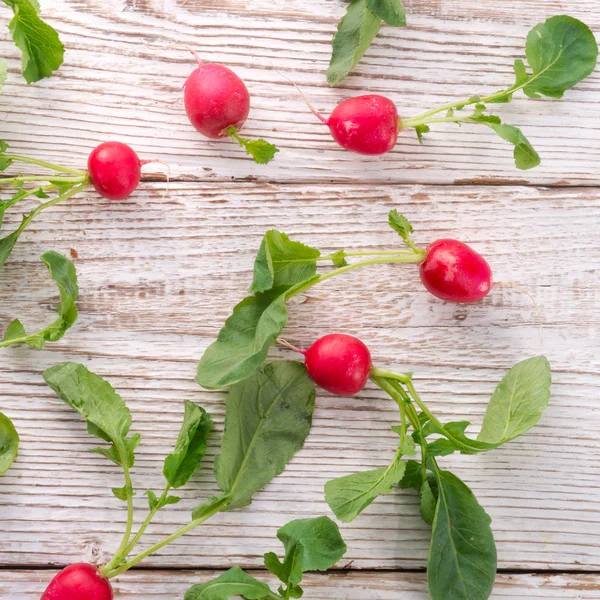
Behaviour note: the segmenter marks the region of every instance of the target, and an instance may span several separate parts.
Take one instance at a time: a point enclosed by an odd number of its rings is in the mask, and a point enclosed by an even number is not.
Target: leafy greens
[[[282,583],[276,594],[265,584],[244,572],[240,567],[234,567],[215,579],[203,584],[193,586],[185,595],[185,600],[227,600],[235,596],[240,596],[249,600],[301,598],[304,594],[300,585],[304,573],[310,571],[325,571],[334,565],[346,552],[346,546],[340,534],[338,526],[328,517],[311,518],[292,521],[278,530],[277,536],[284,546],[285,556],[282,562],[276,554],[271,552],[264,555],[264,561],[266,568],[279,578]]]
[[[380,29],[382,21],[391,26],[402,27],[406,25],[406,20],[402,0],[352,0],[349,4],[346,13],[337,25],[337,31],[332,40],[332,55],[327,74],[328,83],[332,86],[339,84],[354,68],[362,58]]]
[[[464,122],[481,124],[490,128],[501,138],[514,146],[514,157],[517,168],[526,170],[540,165],[541,158],[519,128],[503,123],[499,117],[488,113],[488,105],[510,102],[517,91],[522,90],[528,97],[536,99],[542,97],[561,98],[565,92],[589,76],[596,67],[598,56],[598,45],[594,35],[588,26],[573,17],[561,15],[550,18],[533,28],[528,35],[525,51],[529,69],[522,59],[516,59],[514,64],[515,82],[512,86],[486,97],[474,97],[446,105],[426,112],[418,116],[401,120],[400,128],[415,128],[420,141],[430,131],[430,124],[444,122],[459,123]],[[463,109],[475,105],[472,114],[463,114]],[[438,113],[447,113],[441,118]]]
[[[11,420],[2,413],[0,411],[0,475],[3,475],[10,467],[18,455],[19,441],[19,437],[15,428]]]
[[[51,277],[58,287],[60,299],[57,309],[58,319],[40,331],[34,334],[27,334],[25,328],[18,319],[13,320],[8,326],[0,343],[0,347],[24,343],[36,349],[43,349],[47,342],[54,342],[60,340],[66,332],[76,321],[78,317],[78,311],[75,304],[79,294],[76,271],[73,262],[58,252],[52,251],[44,253],[41,257],[49,272]]]
[[[63,63],[64,55],[64,47],[59,38],[57,32],[39,17],[40,7],[37,0],[1,0],[13,10],[13,17],[9,24],[9,28],[14,42],[22,54],[22,73],[28,84],[32,83],[51,76]],[[0,60],[0,89],[6,77],[6,65]]]

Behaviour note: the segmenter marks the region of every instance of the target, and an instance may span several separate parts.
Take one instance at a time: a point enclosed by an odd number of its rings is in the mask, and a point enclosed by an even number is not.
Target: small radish
[[[188,78],[184,87],[184,103],[188,117],[193,126],[203,135],[212,139],[218,139],[229,136],[260,164],[267,164],[279,149],[262,139],[250,140],[240,137],[238,132],[244,124],[248,116],[250,108],[250,95],[244,83],[231,69],[216,63],[204,63],[194,51],[192,51],[199,65]]]
[[[395,104],[386,97],[379,95],[366,95],[350,98],[338,103],[328,119],[315,110],[297,85],[293,84],[312,113],[322,122],[327,125],[334,139],[341,147],[356,153],[366,155],[378,155],[386,153],[393,149],[397,141],[400,125],[400,121]]]
[[[343,334],[329,334],[319,339],[306,351],[295,349],[304,354],[308,374],[315,383],[324,389],[336,395],[347,396],[355,395],[363,389],[369,377],[371,369],[371,357],[370,352],[366,345],[356,337]]]
[[[420,272],[421,280],[427,290],[435,296],[448,302],[465,303],[478,302],[490,292],[492,285],[492,272],[490,266],[484,258],[467,245],[459,241],[450,239],[442,239],[434,242],[427,247],[425,260],[420,264]]]
[[[141,166],[149,161],[142,162],[134,150],[129,146],[120,142],[106,142],[96,147],[90,154],[88,160],[88,172],[90,180],[93,186],[100,195],[111,200],[121,200],[129,196],[138,186],[141,175]]]
[[[328,126],[335,141],[344,148],[353,152],[365,155],[377,155],[386,153],[393,149],[397,141],[399,128],[398,129],[399,118],[395,104],[387,98],[379,95],[365,95],[348,99],[337,105],[328,119],[323,120]]]
[[[42,596],[40,600],[114,600],[113,592],[110,584],[108,580],[102,576],[98,568],[88,564],[80,563],[68,566],[55,576]]]

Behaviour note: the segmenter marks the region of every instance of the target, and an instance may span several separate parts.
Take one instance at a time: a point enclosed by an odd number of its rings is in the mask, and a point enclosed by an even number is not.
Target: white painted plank
[[[308,574],[302,584],[305,591],[305,598],[312,600],[384,600],[427,600],[425,574],[377,572],[363,573],[339,571],[325,575]],[[510,599],[547,600],[555,598],[566,600],[600,600],[600,577],[596,575],[499,575],[490,600]],[[119,600],[156,599],[182,600],[185,593],[192,585],[207,581],[220,573],[216,572],[196,571],[173,572],[163,571],[135,571],[120,577],[114,584],[115,593]],[[0,583],[0,595],[13,600],[37,600],[54,572],[48,571],[3,571]],[[253,571],[251,575],[276,587],[276,582],[265,573]]]
[[[385,28],[356,71],[340,89],[328,89],[325,80],[332,34],[344,4],[341,0],[313,3],[296,0],[255,0],[248,2],[151,0],[98,2],[57,0],[45,11],[68,45],[65,65],[55,78],[30,87],[18,76],[18,54],[3,27],[0,49],[7,58],[11,73],[0,102],[3,113],[2,135],[20,151],[82,167],[93,145],[114,137],[131,143],[144,158],[157,157],[170,164],[172,176],[207,180],[254,179],[281,181],[362,181],[406,183],[501,182],[557,184],[597,184],[600,152],[599,102],[600,78],[596,73],[559,101],[518,99],[510,105],[494,107],[509,122],[522,127],[543,158],[542,167],[524,173],[514,168],[511,147],[486,129],[441,125],[421,147],[413,133],[403,132],[396,150],[384,157],[358,157],[336,146],[325,127],[311,114],[285,76],[299,83],[317,108],[327,114],[342,98],[368,92],[388,95],[397,103],[401,116],[411,116],[436,105],[493,91],[511,85],[513,59],[523,55],[525,34],[534,24],[556,12],[571,13],[598,29],[600,22],[591,0],[566,0],[562,2],[520,2],[507,6],[487,0],[467,4],[455,0],[415,3],[409,9],[411,26],[403,29]],[[229,65],[247,81],[254,103],[245,132],[250,137],[265,136],[282,149],[270,166],[256,165],[229,142],[212,142],[202,138],[189,124],[182,104],[182,85],[194,66],[188,53],[171,47],[175,44],[193,45],[201,55]],[[157,174],[156,164],[147,171]]]
[[[210,468],[222,429],[224,394],[202,391],[193,381],[195,363],[251,280],[251,263],[265,229],[277,225],[293,236],[327,251],[344,246],[385,248],[398,242],[385,223],[388,209],[398,207],[413,219],[420,245],[446,235],[463,239],[488,256],[498,280],[525,285],[539,302],[544,323],[542,340],[530,298],[514,289],[498,287],[481,305],[459,307],[438,302],[423,291],[412,267],[382,267],[329,282],[293,304],[286,337],[304,346],[321,334],[338,330],[358,335],[370,345],[376,362],[415,372],[419,390],[444,420],[471,419],[477,428],[493,387],[510,364],[544,351],[554,367],[553,403],[541,423],[524,438],[486,456],[445,458],[444,463],[463,477],[492,516],[502,569],[600,569],[600,472],[596,458],[600,449],[598,279],[600,193],[590,189],[330,186],[172,183],[167,197],[163,184],[147,184],[127,203],[104,203],[91,194],[44,213],[19,244],[0,278],[4,298],[0,310],[0,326],[17,316],[31,326],[51,321],[56,295],[37,257],[46,249],[76,250],[82,296],[80,322],[63,340],[42,353],[18,347],[0,353],[0,406],[14,420],[23,438],[22,455],[0,484],[0,565],[58,565],[77,560],[106,560],[117,545],[126,512],[108,489],[121,484],[119,472],[87,449],[94,444],[80,419],[55,398],[39,377],[42,369],[64,360],[77,360],[110,379],[130,404],[143,441],[135,471],[139,508],[144,509],[143,491],[161,485],[161,460],[174,442],[185,397],[205,405],[218,425],[209,449],[206,468],[183,493],[184,501],[161,516],[146,540],[150,543],[188,521],[190,509],[217,489]],[[314,424],[306,445],[285,473],[259,494],[250,508],[218,516],[150,561],[148,565],[190,568],[259,565],[263,552],[277,549],[276,529],[293,518],[328,514],[322,487],[331,477],[384,465],[393,453],[394,435],[388,427],[397,418],[391,402],[370,387],[356,399],[339,399],[320,393]],[[342,527],[354,568],[422,568],[425,564],[428,534],[412,494],[396,492],[375,502],[357,521]],[[279,350],[273,356],[292,356]]]

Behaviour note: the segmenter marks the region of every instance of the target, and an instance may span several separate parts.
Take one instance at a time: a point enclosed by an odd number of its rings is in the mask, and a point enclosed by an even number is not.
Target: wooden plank
[[[325,575],[309,574],[304,581],[305,597],[311,600],[383,600],[427,600],[425,574],[377,572],[363,573],[339,571]],[[500,574],[490,600],[513,599],[549,600],[553,598],[568,600],[600,600],[600,577],[596,575],[507,575]],[[177,572],[144,570],[131,572],[118,578],[114,586],[116,595],[120,600],[149,599],[182,599],[186,591],[194,584],[204,582],[218,575],[218,572],[192,571]],[[53,573],[48,571],[10,571],[3,571],[0,581],[0,593],[12,600],[37,600]],[[264,572],[252,571],[252,575],[276,587],[276,582]]]
[[[0,484],[0,566],[58,565],[77,560],[106,560],[118,544],[125,517],[122,505],[111,496],[109,487],[121,485],[119,471],[87,450],[93,443],[80,419],[54,397],[39,375],[44,368],[65,360],[77,360],[111,380],[128,402],[143,440],[135,470],[138,509],[144,510],[143,491],[161,486],[161,461],[174,442],[185,397],[206,406],[217,423],[205,470],[182,493],[184,501],[161,516],[147,538],[148,544],[187,522],[193,506],[216,490],[211,468],[223,422],[224,393],[202,391],[193,381],[195,363],[249,283],[253,258],[265,229],[274,226],[325,251],[342,247],[385,248],[398,242],[386,223],[387,210],[396,206],[412,218],[421,245],[443,236],[463,238],[489,258],[498,280],[525,286],[538,301],[543,319],[542,338],[530,298],[513,288],[497,287],[482,304],[464,307],[440,303],[421,289],[415,268],[386,266],[333,280],[292,303],[286,337],[303,346],[327,331],[344,331],[358,335],[370,345],[376,362],[415,372],[419,390],[444,420],[471,419],[476,432],[491,391],[506,369],[520,359],[544,352],[555,369],[552,404],[541,423],[524,438],[486,456],[446,458],[443,463],[465,479],[492,517],[502,569],[600,569],[600,497],[599,478],[600,417],[596,404],[600,385],[597,261],[600,251],[598,223],[600,192],[589,189],[373,186],[171,183],[167,196],[164,184],[147,184],[127,203],[102,202],[93,193],[44,213],[17,246],[0,279],[6,300],[0,306],[0,325],[18,316],[30,327],[51,321],[56,295],[38,258],[44,250],[76,251],[81,293],[79,323],[63,340],[42,353],[23,348],[7,349],[0,354],[0,406],[16,423],[23,440],[21,457]],[[257,496],[252,507],[218,516],[150,561],[149,565],[191,568],[259,565],[264,552],[278,549],[275,530],[291,519],[329,513],[323,498],[324,483],[335,476],[384,465],[392,455],[395,436],[388,426],[397,419],[392,403],[370,386],[358,398],[342,399],[320,392],[313,428],[305,447],[285,472]],[[412,494],[396,492],[375,502],[357,521],[342,527],[353,568],[422,568],[426,562],[428,534]],[[275,349],[272,356],[292,358],[290,353]]]
[[[542,156],[543,165],[534,171],[520,172],[513,166],[512,149],[485,128],[440,125],[421,146],[413,133],[404,132],[395,150],[384,157],[358,157],[336,146],[325,127],[310,113],[286,77],[298,82],[317,108],[327,115],[342,98],[367,92],[385,94],[397,102],[401,116],[410,116],[447,101],[493,92],[512,83],[513,59],[523,55],[525,34],[535,23],[555,12],[567,12],[598,28],[600,21],[591,0],[533,3],[522,0],[507,7],[491,1],[466,3],[450,0],[414,4],[408,29],[385,28],[356,71],[339,90],[326,87],[325,74],[330,55],[330,40],[344,2],[308,3],[301,0],[255,0],[243,3],[202,0],[79,2],[57,0],[46,10],[49,20],[59,29],[68,49],[65,65],[55,78],[28,87],[18,75],[19,55],[2,27],[0,49],[9,60],[10,76],[0,100],[0,110],[4,111],[3,136],[20,151],[82,167],[93,145],[114,137],[131,143],[144,158],[156,157],[168,163],[173,177],[207,180],[254,179],[277,181],[363,181],[399,183],[511,183],[590,185],[599,184],[600,132],[598,125],[600,78],[597,73],[559,101],[533,101],[520,98],[510,105],[494,107],[509,122],[522,127]],[[188,53],[172,45],[193,45],[200,54],[229,65],[245,79],[253,97],[253,109],[244,131],[249,137],[264,136],[282,149],[271,166],[256,165],[231,143],[206,141],[190,127],[183,106],[181,89],[194,64]],[[163,166],[147,166],[148,174],[158,175]]]

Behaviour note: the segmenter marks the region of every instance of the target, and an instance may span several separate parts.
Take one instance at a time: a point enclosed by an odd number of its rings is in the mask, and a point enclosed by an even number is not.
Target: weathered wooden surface
[[[597,165],[600,159],[600,77],[597,72],[559,101],[532,101],[519,96],[512,104],[493,107],[508,122],[521,126],[543,158],[542,167],[522,173],[513,166],[512,148],[483,127],[442,124],[420,146],[413,132],[404,132],[395,150],[384,157],[366,158],[347,153],[333,142],[326,127],[311,114],[286,76],[299,84],[316,107],[327,115],[341,99],[367,92],[386,94],[397,103],[401,116],[412,116],[440,104],[493,92],[513,84],[513,60],[524,55],[525,35],[535,24],[556,13],[569,13],[600,29],[600,12],[592,9],[593,0],[495,2],[414,0],[408,7],[410,28],[385,28],[356,71],[341,88],[329,89],[324,78],[330,55],[330,39],[345,5],[342,0],[307,2],[303,0],[182,0],[90,0],[82,1],[54,0],[45,12],[60,31],[67,46],[66,64],[55,78],[26,89],[18,77],[17,52],[9,42],[0,43],[1,54],[8,57],[11,74],[0,103],[3,137],[31,153],[61,158],[72,165],[84,165],[91,147],[111,136],[131,142],[144,157],[156,157],[170,163],[172,176],[222,180],[256,178],[279,181],[355,181],[359,171],[363,181],[413,183],[505,182],[568,185],[595,185],[600,181]],[[172,45],[191,45],[202,55],[231,66],[244,78],[252,94],[253,107],[244,132],[250,137],[265,136],[282,150],[268,167],[253,164],[241,150],[228,141],[212,142],[200,137],[188,123],[180,90],[195,64],[189,53]]]
[[[309,3],[298,0],[109,0],[55,1],[45,11],[68,45],[67,62],[56,78],[27,88],[17,76],[18,63],[13,45],[0,42],[12,72],[0,101],[2,135],[20,151],[82,167],[91,146],[114,137],[132,143],[144,158],[157,157],[170,164],[171,184],[145,182],[133,198],[123,203],[104,202],[91,192],[43,214],[24,235],[0,277],[0,329],[16,316],[32,328],[52,320],[57,295],[38,256],[49,248],[73,254],[81,285],[80,320],[62,341],[41,352],[15,347],[0,353],[0,408],[14,420],[23,439],[21,457],[0,482],[0,597],[21,600],[38,598],[51,572],[27,570],[81,560],[105,561],[118,544],[126,514],[109,489],[121,484],[119,472],[87,449],[94,444],[80,419],[56,399],[40,377],[42,369],[65,360],[77,360],[111,380],[130,405],[143,440],[134,474],[138,507],[144,509],[143,491],[161,487],[161,461],[174,442],[186,397],[207,407],[217,424],[204,470],[183,492],[184,501],[158,518],[146,540],[149,544],[188,521],[191,508],[216,490],[211,468],[223,424],[224,394],[202,391],[193,381],[195,364],[249,284],[253,258],[265,230],[273,226],[321,249],[389,247],[398,240],[385,223],[388,209],[397,208],[412,218],[420,245],[445,236],[465,240],[490,259],[497,281],[526,287],[539,305],[540,318],[527,295],[513,287],[497,287],[482,304],[464,307],[439,303],[422,289],[414,266],[377,267],[330,281],[293,302],[286,337],[303,346],[321,334],[339,330],[359,335],[371,348],[377,363],[415,371],[421,393],[445,419],[468,418],[476,431],[493,386],[515,361],[540,353],[548,355],[554,370],[553,403],[540,424],[522,439],[488,455],[443,459],[469,484],[492,517],[501,569],[545,571],[549,575],[500,575],[493,598],[600,598],[600,414],[599,410],[600,191],[599,77],[597,73],[559,102],[522,100],[498,109],[511,121],[524,127],[545,161],[540,169],[523,173],[512,168],[511,148],[486,133],[466,127],[438,129],[421,148],[411,136],[385,159],[363,159],[337,148],[282,75],[298,81],[319,109],[328,112],[341,98],[369,91],[390,95],[411,114],[434,103],[498,88],[511,80],[511,60],[520,54],[527,29],[550,14],[569,13],[600,29],[600,14],[591,0],[499,2],[446,0],[407,1],[411,27],[403,30],[385,29],[356,72],[340,89],[328,90],[324,78],[331,34],[345,4],[340,0]],[[275,530],[292,518],[329,514],[322,488],[331,477],[384,465],[394,450],[394,407],[370,386],[358,398],[338,399],[321,392],[308,444],[283,474],[259,494],[250,508],[219,516],[145,563],[148,568],[222,569],[235,564],[257,568],[265,551],[279,551]],[[370,569],[413,569],[425,567],[428,534],[411,492],[395,492],[378,500],[354,523],[342,527],[349,550],[339,566],[350,565],[351,572],[310,579],[308,598],[349,600],[426,599],[423,574],[369,573]],[[255,100],[246,133],[268,137],[282,148],[271,166],[256,166],[231,144],[205,141],[187,123],[179,90],[194,63],[170,44],[191,44],[202,54],[230,65],[246,79]],[[118,584],[119,598],[176,598],[207,573],[145,571],[124,576]],[[166,171],[160,164],[147,166],[148,179]],[[551,575],[562,570],[588,572],[584,575]],[[7,228],[19,220],[14,212],[7,219]],[[521,184],[558,184],[550,189]],[[485,183],[520,184],[493,188]],[[272,356],[293,356],[277,349]]]
[[[0,564],[60,564],[80,558],[105,560],[117,544],[126,512],[108,488],[120,484],[119,471],[86,450],[93,444],[78,416],[61,404],[41,381],[40,370],[64,360],[77,360],[110,379],[131,405],[136,426],[144,438],[135,472],[139,508],[146,504],[140,492],[161,485],[161,459],[174,441],[185,397],[205,405],[222,428],[224,394],[203,391],[192,381],[195,363],[251,280],[251,263],[265,228],[275,226],[321,249],[388,247],[398,239],[386,224],[387,210],[397,206],[412,217],[421,244],[442,236],[461,237],[490,258],[498,281],[525,285],[541,307],[543,330],[529,298],[515,288],[497,287],[483,303],[465,308],[437,302],[422,289],[414,266],[389,266],[360,271],[315,288],[293,304],[286,338],[304,345],[320,334],[338,330],[359,334],[371,347],[375,361],[415,372],[424,397],[448,420],[465,417],[478,424],[494,384],[515,361],[544,352],[555,369],[552,405],[539,426],[523,439],[493,453],[475,457],[453,457],[444,461],[465,478],[493,518],[502,569],[600,569],[600,502],[597,455],[600,447],[598,336],[598,278],[595,272],[600,243],[597,232],[582,236],[581,231],[600,208],[600,194],[588,189],[429,187],[294,186],[172,183],[166,197],[164,184],[145,184],[132,200],[118,204],[99,201],[92,193],[45,214],[18,246],[0,278],[12,300],[1,308],[2,323],[18,315],[29,325],[50,321],[55,294],[37,257],[45,249],[76,250],[82,296],[80,321],[64,340],[42,353],[22,348],[4,350],[0,375],[3,405],[23,435],[22,456],[2,480]],[[213,567],[236,564],[257,566],[264,551],[276,549],[275,529],[292,518],[327,513],[322,487],[331,477],[385,464],[394,448],[394,406],[371,387],[356,399],[338,399],[320,393],[314,426],[306,445],[287,471],[257,496],[251,508],[218,516],[147,563],[158,566]],[[411,494],[397,492],[374,503],[361,518],[343,528],[354,568],[424,567],[428,533]],[[185,524],[194,505],[217,489],[209,465],[183,494],[185,501],[167,511],[147,539],[152,543],[176,524]],[[219,435],[212,438],[209,456],[215,456]]]
[[[427,600],[425,574],[381,572],[376,573],[337,572],[325,575],[308,575],[303,583],[306,598],[313,600],[398,600]],[[530,600],[547,600],[558,598],[565,600],[600,600],[600,577],[589,575],[499,575],[491,600],[526,598]],[[115,592],[119,600],[161,600],[182,599],[185,592],[194,584],[204,582],[218,575],[218,572],[193,572],[144,571],[126,574],[116,580]],[[51,571],[4,571],[0,580],[0,595],[11,600],[38,600],[46,584],[53,574]],[[250,572],[263,581],[272,583],[274,588],[278,585],[263,572]]]

